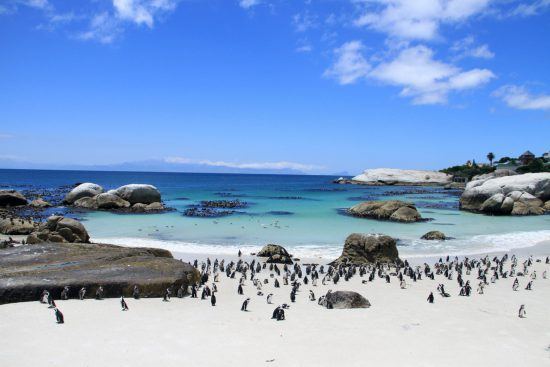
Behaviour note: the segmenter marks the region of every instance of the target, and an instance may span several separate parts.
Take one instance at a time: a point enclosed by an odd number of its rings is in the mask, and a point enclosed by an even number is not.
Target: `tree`
[[[487,157],[490,163],[490,166],[493,166],[493,161],[495,157],[495,155],[491,152],[490,151],[487,155]]]

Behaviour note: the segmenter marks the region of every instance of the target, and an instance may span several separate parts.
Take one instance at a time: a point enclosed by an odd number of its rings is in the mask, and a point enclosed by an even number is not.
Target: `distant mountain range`
[[[61,170],[113,171],[174,172],[213,173],[265,174],[295,174],[299,175],[310,174],[319,174],[319,171],[297,169],[292,166],[299,166],[301,165],[285,162],[280,162],[261,164],[242,164],[242,165],[220,162],[210,162],[206,161],[192,162],[174,162],[164,159],[155,159],[139,161],[100,165],[56,164],[40,163],[30,162],[9,158],[4,158],[0,157],[0,168],[9,169],[36,169]]]

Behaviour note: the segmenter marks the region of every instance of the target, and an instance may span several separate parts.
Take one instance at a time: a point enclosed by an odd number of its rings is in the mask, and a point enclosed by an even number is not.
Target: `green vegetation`
[[[486,166],[479,166],[474,162],[470,165],[466,164],[462,165],[454,166],[440,170],[440,172],[467,179],[467,180],[471,180],[473,176],[492,172],[496,169],[494,167]]]
[[[540,158],[536,158],[527,165],[519,166],[516,170],[517,173],[529,173],[546,172],[550,172],[550,165],[546,165],[544,164],[544,160]]]

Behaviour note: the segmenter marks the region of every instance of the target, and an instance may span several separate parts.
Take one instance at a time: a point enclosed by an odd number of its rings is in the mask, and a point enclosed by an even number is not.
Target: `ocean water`
[[[300,175],[262,175],[69,171],[0,170],[0,187],[22,190],[50,190],[80,182],[94,182],[109,190],[128,183],[146,183],[154,185],[161,191],[165,204],[176,209],[172,212],[146,215],[87,212],[78,214],[79,219],[83,220],[94,241],[137,246],[155,246],[183,252],[235,254],[238,249],[254,252],[267,243],[276,243],[287,247],[295,256],[333,258],[339,255],[346,236],[353,232],[386,234],[398,239],[399,253],[408,256],[478,253],[528,247],[550,239],[550,216],[514,217],[494,217],[458,211],[458,193],[435,187],[421,187],[336,185],[331,182],[335,177]],[[399,199],[415,203],[423,217],[432,219],[426,222],[406,224],[348,217],[341,211],[363,200],[384,200]],[[230,216],[216,218],[196,218],[183,216],[183,212],[191,206],[199,204],[201,200],[224,200],[242,200],[249,205]],[[422,235],[432,230],[439,230],[455,239],[441,242],[419,240]]]

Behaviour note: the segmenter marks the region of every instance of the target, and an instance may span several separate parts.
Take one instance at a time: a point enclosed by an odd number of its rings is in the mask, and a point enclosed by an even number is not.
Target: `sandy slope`
[[[550,270],[550,265],[535,263],[538,274],[533,291],[523,290],[528,279],[520,277],[521,291],[511,291],[512,279],[502,279],[487,287],[484,295],[474,294],[470,297],[459,297],[457,280],[428,279],[409,284],[409,288],[402,291],[394,277],[389,285],[380,278],[364,286],[358,276],[348,282],[342,281],[336,286],[303,286],[296,301],[286,313],[287,320],[279,322],[269,319],[276,304],[289,303],[289,285],[274,291],[271,283],[263,288],[264,293],[274,292],[274,305],[266,305],[265,296],[259,297],[249,281],[244,293],[252,298],[248,312],[241,312],[240,307],[245,296],[237,295],[237,280],[220,277],[217,307],[212,307],[209,300],[185,298],[163,302],[159,299],[128,300],[129,312],[121,312],[118,299],[57,301],[58,305],[65,315],[66,324],[56,325],[53,311],[38,302],[0,305],[0,366],[161,366],[228,366],[326,366],[330,365],[363,366],[550,366],[550,279],[542,279],[542,269]],[[347,310],[327,310],[308,300],[309,288],[318,296],[330,289],[357,290],[368,298],[372,305],[369,309]],[[439,282],[445,283],[451,298],[443,299],[437,294],[435,304],[427,304],[426,298]],[[516,316],[521,303],[526,304],[527,318],[521,319]],[[475,292],[478,281],[472,280]]]

